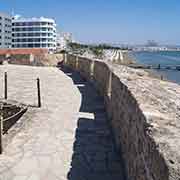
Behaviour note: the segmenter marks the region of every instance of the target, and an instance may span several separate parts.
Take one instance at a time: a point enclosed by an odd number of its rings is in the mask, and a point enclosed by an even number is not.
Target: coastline
[[[152,78],[158,79],[169,82],[173,82],[174,84],[174,82],[170,80],[165,76],[162,75],[155,70],[153,69],[144,68],[149,66],[147,64],[147,66],[138,62],[137,61],[132,55],[131,56],[129,51],[128,54],[128,58],[132,60],[129,62],[132,62],[128,64],[129,67],[135,69],[140,69],[148,73],[148,76]]]

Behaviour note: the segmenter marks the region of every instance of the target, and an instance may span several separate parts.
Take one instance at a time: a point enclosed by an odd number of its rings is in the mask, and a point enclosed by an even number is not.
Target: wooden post
[[[1,155],[3,151],[2,142],[3,128],[3,106],[4,105],[0,104],[0,153]]]
[[[40,85],[40,80],[41,79],[37,78],[37,85],[38,99],[38,106],[40,109],[41,105],[41,98]]]
[[[7,99],[7,72],[5,72],[4,79],[4,98]]]

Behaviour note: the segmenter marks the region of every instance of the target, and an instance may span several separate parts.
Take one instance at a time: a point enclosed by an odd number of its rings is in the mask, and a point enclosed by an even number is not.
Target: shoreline
[[[138,70],[142,69],[143,71],[147,72],[149,77],[162,80],[163,81],[165,81],[174,83],[178,84],[180,84],[169,79],[168,78],[167,76],[164,76],[154,69],[143,68],[143,66],[145,67],[146,65],[140,63],[135,60],[132,55],[130,55],[129,51],[128,53],[128,58],[132,60],[130,61],[133,63],[129,63],[129,65],[127,66],[134,69],[140,69]],[[135,65],[135,67],[132,66],[128,66],[130,65]],[[148,67],[148,65],[146,66]],[[139,68],[138,67],[139,65]]]

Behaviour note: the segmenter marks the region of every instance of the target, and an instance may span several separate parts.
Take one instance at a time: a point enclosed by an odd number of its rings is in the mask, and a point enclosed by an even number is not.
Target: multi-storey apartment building
[[[11,44],[12,40],[11,38],[12,34],[12,20],[11,16],[8,15],[3,13],[0,13],[0,48],[11,48]]]
[[[51,51],[57,50],[56,49],[56,25],[55,20],[42,17],[40,18],[33,18],[29,19],[19,18],[14,18],[12,21],[12,47],[15,48],[45,48]]]

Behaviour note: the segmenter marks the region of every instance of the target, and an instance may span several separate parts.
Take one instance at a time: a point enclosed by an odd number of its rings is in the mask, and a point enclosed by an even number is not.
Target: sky
[[[39,17],[41,16],[55,18],[59,30],[66,32],[72,32],[75,40],[86,43],[114,43],[137,44],[141,44],[146,43],[147,40],[154,40],[161,44],[175,44],[180,45],[180,0],[0,0],[0,12],[20,14],[24,17]]]

